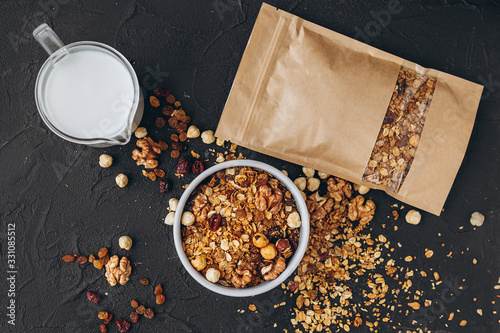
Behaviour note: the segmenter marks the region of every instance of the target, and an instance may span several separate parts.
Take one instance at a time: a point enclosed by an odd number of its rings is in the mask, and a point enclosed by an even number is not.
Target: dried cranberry
[[[201,161],[198,160],[193,163],[192,170],[193,173],[200,173],[204,171],[205,169],[204,165],[202,161]]]
[[[170,184],[168,180],[169,179],[163,179],[161,180],[160,181],[159,188],[161,193],[164,194],[168,192],[169,192],[170,188]]]
[[[288,289],[292,292],[293,292],[298,288],[299,284],[298,282],[294,281],[290,281],[288,284]]]
[[[178,150],[180,152],[184,151],[186,149],[186,145],[184,143],[180,142],[175,142],[175,141],[171,143],[171,148],[175,150]]]
[[[209,219],[209,227],[211,231],[217,231],[221,225],[222,220],[222,216],[219,214],[213,214]]]
[[[176,169],[176,173],[181,174],[188,174],[190,170],[190,162],[189,158],[185,157],[181,157],[178,162],[177,168]]]
[[[128,332],[130,328],[131,324],[126,320],[123,318],[121,318],[116,321],[116,323],[117,327],[119,331],[119,332],[124,333]]]
[[[154,95],[158,97],[165,97],[169,95],[171,93],[167,89],[160,85],[153,90]]]
[[[99,300],[100,300],[99,295],[93,292],[89,291],[88,290],[87,295],[88,300],[92,301],[93,303],[98,304]]]

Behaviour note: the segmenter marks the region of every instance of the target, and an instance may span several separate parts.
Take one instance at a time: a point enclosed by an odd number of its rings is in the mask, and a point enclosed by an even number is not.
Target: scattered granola
[[[297,225],[300,221],[291,193],[276,179],[266,172],[248,167],[236,167],[220,171],[209,179],[206,184],[201,184],[186,207],[187,211],[182,214],[192,214],[193,224],[182,227],[183,248],[194,267],[206,276],[207,280],[226,286],[241,288],[257,285],[263,281],[275,279],[285,269],[287,260],[296,249],[299,236]],[[292,227],[286,222],[290,215],[297,216]]]

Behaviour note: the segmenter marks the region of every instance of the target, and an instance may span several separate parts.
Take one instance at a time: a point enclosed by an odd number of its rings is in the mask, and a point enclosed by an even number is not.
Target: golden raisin
[[[165,176],[165,171],[164,171],[161,169],[156,168],[155,170],[154,168],[154,172],[159,178],[160,176],[160,178]]]
[[[164,118],[160,117],[158,117],[155,122],[156,127],[161,128],[163,128],[166,124],[166,120]]]
[[[102,258],[108,253],[108,249],[106,248],[101,248],[98,253],[98,257],[101,258]]]
[[[102,320],[107,319],[108,317],[108,312],[104,311],[100,311],[98,314],[98,318]]]
[[[170,94],[166,97],[166,101],[171,104],[175,103],[175,99],[174,95]]]
[[[178,122],[176,118],[173,117],[169,119],[168,122],[169,126],[173,128],[175,128],[177,126]]]
[[[170,155],[171,155],[172,158],[178,158],[180,154],[181,153],[177,150],[172,150]]]
[[[131,302],[131,306],[135,309],[139,306],[137,301],[136,300],[132,300]]]
[[[149,284],[149,280],[146,278],[141,278],[140,281],[140,283],[144,285],[148,285]]]
[[[135,309],[137,310],[136,311],[137,313],[142,315],[142,313],[143,315],[145,311],[145,307],[142,305],[141,305]]]
[[[75,260],[76,258],[76,256],[74,255],[66,255],[62,257],[62,260],[66,262],[71,262]]]
[[[131,322],[133,323],[137,323],[137,322],[139,318],[139,314],[134,311],[132,313],[131,311],[130,318]]]
[[[109,254],[106,254],[105,256],[100,259],[100,260],[104,266],[105,265],[106,265],[109,260]]]
[[[160,103],[156,96],[150,96],[150,102],[151,106],[155,107],[155,108],[160,106]]]
[[[182,118],[186,116],[185,111],[183,110],[177,110],[177,112],[175,112],[175,118],[180,121],[182,121]]]
[[[101,332],[101,333],[105,333],[107,332],[107,328],[105,324],[101,324],[99,327],[99,328]]]
[[[152,309],[148,308],[149,309],[146,309],[144,313],[144,317],[149,318],[147,319],[152,319],[154,315],[154,313]]]
[[[179,138],[177,134],[172,134],[170,138],[171,138],[172,141],[177,142],[179,141]]]
[[[175,127],[178,133],[181,133],[186,131],[187,129],[187,124],[183,123],[184,122],[179,122]]]
[[[103,263],[99,260],[94,260],[93,263],[94,267],[100,270],[101,269],[103,268]]]
[[[156,297],[156,304],[163,304],[165,301],[165,296],[162,294],[158,295]]]
[[[179,134],[179,140],[183,142],[185,142],[187,139],[187,133],[185,132],[183,132]]]
[[[184,123],[188,124],[191,120],[191,117],[187,116],[183,116],[180,120]]]
[[[158,284],[155,288],[154,290],[154,294],[157,295],[158,295],[162,294],[163,290],[162,286],[160,285],[162,284]]]
[[[78,264],[84,264],[88,262],[88,260],[86,256],[80,255],[82,256],[77,257],[76,261],[77,261]]]
[[[168,149],[168,145],[167,143],[163,141],[159,141],[158,144],[158,145],[161,150],[162,151],[166,151]]]
[[[89,257],[88,261],[91,263],[93,263],[95,259],[95,257],[92,253]]]

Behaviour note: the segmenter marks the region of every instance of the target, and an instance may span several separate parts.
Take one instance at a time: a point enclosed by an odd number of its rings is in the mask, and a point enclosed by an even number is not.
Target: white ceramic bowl
[[[279,170],[267,164],[253,160],[233,160],[216,165],[206,170],[193,180],[187,188],[180,199],[176,211],[173,229],[174,240],[177,253],[183,265],[190,275],[199,283],[210,290],[223,295],[235,297],[246,297],[261,294],[270,290],[278,286],[288,278],[296,269],[305,253],[308,243],[310,227],[309,216],[305,202],[298,189],[292,181]],[[182,247],[181,218],[185,205],[191,194],[205,179],[219,171],[238,166],[246,166],[263,170],[267,172],[283,183],[291,193],[295,201],[297,209],[300,215],[302,224],[301,223],[298,246],[294,254],[288,261],[287,267],[276,279],[263,282],[255,286],[245,288],[227,287],[209,282],[202,274],[194,269],[187,257]]]

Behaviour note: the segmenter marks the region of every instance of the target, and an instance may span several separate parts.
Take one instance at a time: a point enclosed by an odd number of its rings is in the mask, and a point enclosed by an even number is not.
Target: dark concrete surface
[[[130,155],[135,143],[100,150],[63,141],[47,129],[37,112],[33,94],[36,75],[46,58],[45,51],[30,37],[33,28],[44,21],[51,25],[65,43],[83,40],[93,40],[109,44],[132,60],[145,93],[159,82],[172,91],[200,130],[215,129],[262,1],[219,0],[213,1],[169,1],[143,0],[131,1],[23,0],[0,2],[1,55],[0,60],[0,251],[2,260],[0,278],[0,332],[98,332],[97,310],[106,310],[118,317],[128,317],[132,298],[153,307],[156,314],[152,320],[142,319],[133,326],[132,332],[273,332],[294,329],[290,323],[294,301],[280,289],[254,298],[237,299],[221,296],[205,290],[187,275],[175,254],[171,228],[163,224],[169,198],[179,197],[192,176],[179,180],[172,175],[175,161],[164,155],[160,164],[174,184],[174,190],[166,195],[159,194],[158,185],[143,177]],[[433,289],[428,279],[414,279],[425,298],[443,306],[419,314],[419,324],[413,324],[411,314],[395,311],[392,323],[380,325],[379,332],[415,331],[419,328],[434,332],[500,332],[499,290],[494,289],[500,278],[499,218],[500,106],[500,5],[495,1],[445,0],[399,1],[400,13],[391,14],[382,24],[375,24],[381,12],[388,9],[388,1],[270,1],[272,5],[351,37],[358,37],[369,44],[422,65],[444,71],[484,85],[485,89],[465,159],[440,217],[425,213],[419,226],[407,225],[402,217],[411,207],[405,206],[398,221],[392,219],[390,206],[398,202],[381,192],[372,191],[367,195],[377,203],[377,214],[372,224],[374,234],[383,232],[393,244],[401,243],[392,257],[421,256],[426,247],[436,252],[431,259],[411,262],[411,268],[435,271],[462,288],[444,302],[438,302],[445,284]],[[89,265],[65,264],[59,258],[68,253],[95,254],[104,245],[112,252],[128,256],[133,264],[133,273],[127,285],[110,288],[103,274]],[[261,160],[288,171],[292,179],[299,175],[300,167],[240,148],[245,157]],[[143,122],[154,139],[169,139],[171,128],[155,129],[154,120],[158,114],[146,107]],[[161,307],[153,304],[152,289],[158,282],[164,286],[167,301]],[[188,147],[213,162],[214,158],[200,140],[192,140]],[[128,253],[118,248],[118,238],[125,233],[132,237],[135,246]],[[482,227],[473,228],[468,220],[473,211],[483,212],[487,220]],[[103,152],[113,155],[115,162],[109,169],[99,168],[98,157]],[[131,181],[125,189],[118,188],[113,181],[117,173],[126,173]],[[9,241],[15,233],[15,269],[8,267]],[[96,306],[85,299],[87,289],[102,294],[102,301]],[[15,300],[15,326],[8,323],[9,305]],[[138,282],[141,277],[148,277],[152,284],[146,288]],[[253,313],[247,309],[250,303],[256,304],[260,312]],[[287,304],[276,309],[269,305],[283,302]],[[365,326],[351,332],[370,332]],[[467,320],[467,326],[459,327],[460,320]],[[456,319],[447,321],[452,311]],[[109,332],[117,332],[113,322]],[[8,233],[14,223],[16,232]],[[213,150],[224,151],[213,144]]]

